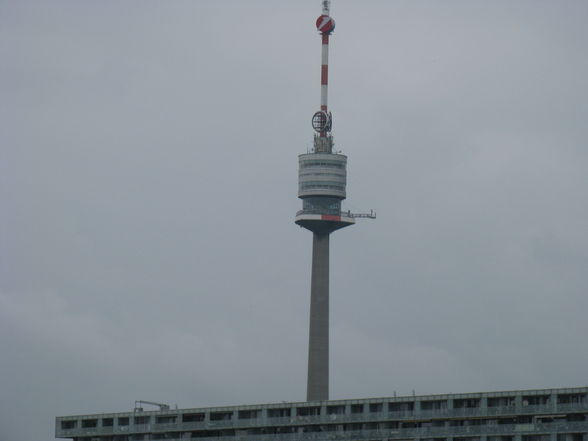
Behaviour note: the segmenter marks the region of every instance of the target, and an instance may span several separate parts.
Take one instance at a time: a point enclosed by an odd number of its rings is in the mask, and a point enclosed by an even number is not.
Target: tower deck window
[[[130,421],[129,417],[119,417],[117,421],[119,426],[128,426]]]

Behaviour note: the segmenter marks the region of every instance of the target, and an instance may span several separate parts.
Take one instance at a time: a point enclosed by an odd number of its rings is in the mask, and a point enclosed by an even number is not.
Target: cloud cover
[[[291,223],[300,202],[296,198],[297,155],[311,146],[310,117],[318,106],[320,48],[313,22],[321,7],[317,1],[34,2],[0,2],[1,180],[0,354],[0,439],[42,441],[52,439],[54,416],[129,410],[137,398],[189,407],[304,399],[311,236]],[[332,39],[330,93],[337,147],[349,156],[348,208],[354,211],[375,208],[379,218],[336,233],[332,241],[332,398],[411,394],[585,385],[586,275],[588,260],[586,154],[588,59],[585,52],[587,6],[584,2],[338,1],[332,3],[337,29]]]

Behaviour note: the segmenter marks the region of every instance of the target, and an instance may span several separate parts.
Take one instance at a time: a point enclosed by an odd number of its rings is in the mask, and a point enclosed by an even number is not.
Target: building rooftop
[[[121,412],[57,417],[56,422],[56,437],[88,441],[119,441],[153,439],[195,440],[218,439],[235,440],[272,439],[378,439],[399,440],[433,438],[439,441],[459,436],[468,438],[460,441],[477,441],[482,436],[500,435],[503,439],[492,441],[588,441],[584,434],[582,440],[521,438],[520,436],[565,433],[588,433],[586,417],[588,410],[588,387],[505,391],[354,399],[311,402],[287,402],[251,405]]]

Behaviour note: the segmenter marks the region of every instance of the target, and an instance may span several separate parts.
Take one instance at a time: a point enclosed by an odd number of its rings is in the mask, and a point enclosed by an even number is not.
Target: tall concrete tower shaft
[[[316,24],[322,38],[321,91],[320,110],[313,115],[312,124],[315,131],[314,140],[314,147],[311,153],[299,155],[299,185],[298,196],[303,202],[303,208],[296,214],[295,223],[313,232],[311,288],[308,365],[307,401],[318,401],[327,400],[329,396],[329,248],[330,234],[334,231],[355,223],[352,214],[341,212],[341,201],[346,198],[346,170],[347,156],[333,152],[332,117],[327,105],[328,89],[328,60],[329,38],[335,26],[334,20],[329,15],[329,0],[323,0],[323,14],[317,19]]]

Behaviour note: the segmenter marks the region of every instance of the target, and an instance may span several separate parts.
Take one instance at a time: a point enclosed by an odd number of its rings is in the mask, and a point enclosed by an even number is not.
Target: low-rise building
[[[322,401],[318,402],[285,402],[271,404],[147,411],[139,408],[131,412],[56,417],[56,438],[71,438],[75,441],[195,440],[200,441],[296,441],[317,440],[392,441],[588,441],[588,387],[573,388],[492,392]]]

